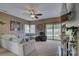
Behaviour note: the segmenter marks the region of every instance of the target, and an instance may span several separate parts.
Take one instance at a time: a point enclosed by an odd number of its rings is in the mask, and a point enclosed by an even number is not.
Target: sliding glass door
[[[54,39],[56,39],[60,40],[61,30],[61,24],[54,24]]]
[[[52,28],[53,28],[53,25],[51,24],[46,24],[46,31],[47,39],[53,39],[54,32]]]
[[[47,39],[60,39],[61,31],[61,24],[46,24],[46,31]]]

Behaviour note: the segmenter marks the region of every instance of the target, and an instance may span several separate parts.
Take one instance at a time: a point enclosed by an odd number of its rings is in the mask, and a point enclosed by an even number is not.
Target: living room
[[[40,4],[36,3],[16,3],[10,4],[12,3],[8,4],[4,3],[1,4],[0,5],[0,41],[1,51],[0,55],[3,56],[9,56],[7,55],[12,56],[54,56],[71,55],[79,55],[79,53],[77,53],[79,50],[77,49],[75,49],[76,51],[71,52],[71,54],[67,52],[66,52],[68,47],[65,46],[67,46],[66,44],[71,41],[64,40],[70,38],[71,38],[72,35],[70,33],[72,31],[68,30],[71,31],[66,34],[61,31],[66,31],[62,29],[72,28],[70,29],[74,30],[72,29],[76,27],[78,28],[79,24],[78,26],[78,16],[79,12],[78,11],[79,7],[78,6],[79,4],[69,3],[38,3]],[[63,51],[61,50],[62,46],[64,50],[65,49],[63,52],[64,53],[60,53]],[[78,48],[78,42],[76,42],[77,46],[74,46]],[[63,38],[67,36],[66,35],[70,35],[69,37],[65,38]],[[77,34],[78,36],[78,31]],[[77,39],[79,38],[74,38]],[[62,43],[67,43],[65,44]]]

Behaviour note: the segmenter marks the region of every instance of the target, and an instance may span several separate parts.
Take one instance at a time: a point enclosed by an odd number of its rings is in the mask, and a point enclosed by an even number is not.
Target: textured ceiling
[[[60,16],[62,11],[61,8],[62,10],[62,3],[0,3],[0,10],[2,11],[3,9],[4,12],[9,14],[15,16],[22,18],[26,20],[34,20],[30,17],[30,13],[28,11],[29,9],[33,9],[37,12],[38,10],[38,12],[44,14],[38,18],[39,20],[42,19],[54,17]]]

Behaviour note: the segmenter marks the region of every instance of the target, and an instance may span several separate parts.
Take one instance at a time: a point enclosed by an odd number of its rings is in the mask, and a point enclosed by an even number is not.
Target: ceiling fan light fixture
[[[36,15],[31,15],[32,18],[36,17],[34,16]]]

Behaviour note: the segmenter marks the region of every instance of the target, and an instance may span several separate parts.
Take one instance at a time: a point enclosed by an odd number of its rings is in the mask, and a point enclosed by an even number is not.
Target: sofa
[[[4,35],[3,37],[2,35],[1,42],[1,46],[6,49],[10,51],[19,56],[24,56],[29,55],[34,49],[35,51],[35,47],[34,40],[30,40],[29,39],[30,38],[17,38],[16,36],[12,35]],[[29,40],[27,40],[25,39],[27,39]]]

